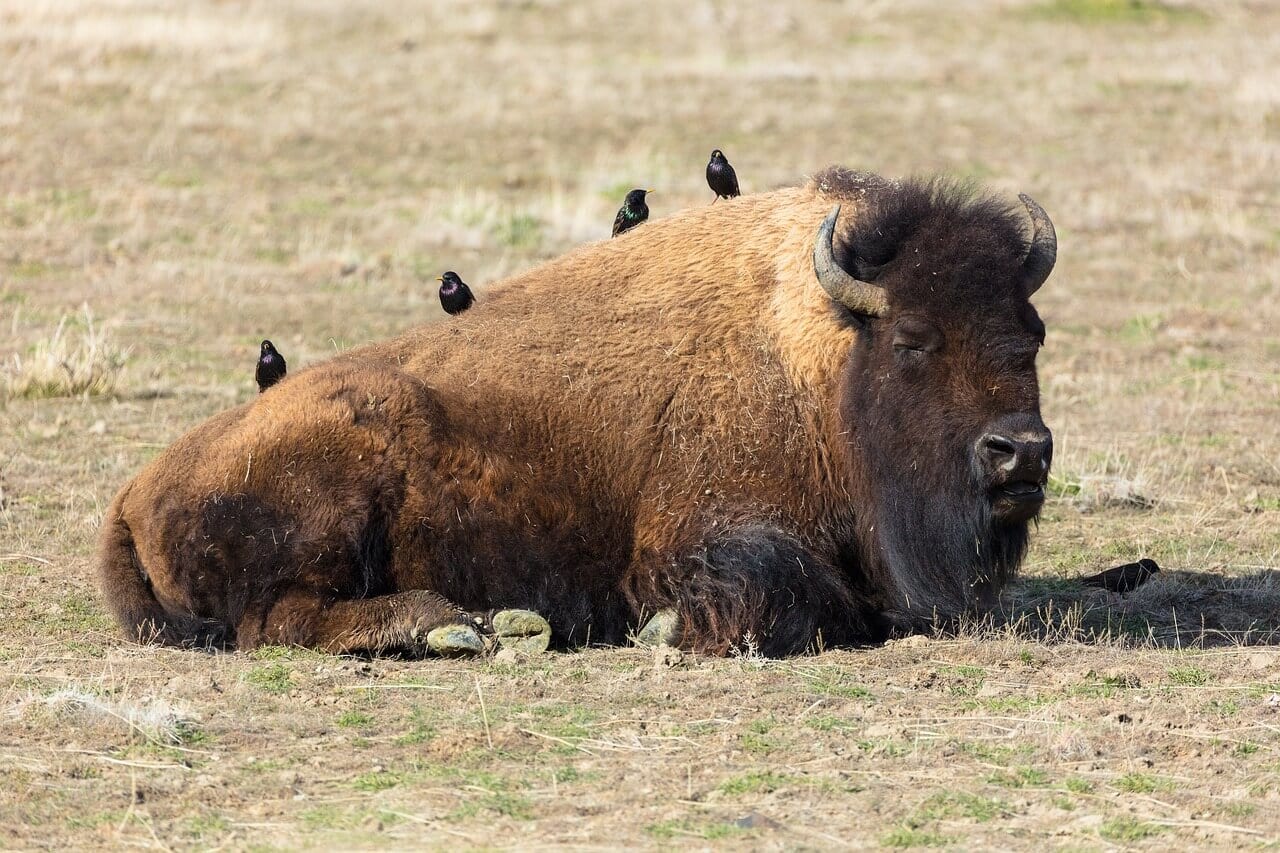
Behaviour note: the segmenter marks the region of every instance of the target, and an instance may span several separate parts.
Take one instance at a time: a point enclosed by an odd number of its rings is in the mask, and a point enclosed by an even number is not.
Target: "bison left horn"
[[[1028,296],[1036,292],[1047,279],[1055,266],[1057,247],[1056,233],[1053,224],[1043,209],[1031,198],[1025,194],[1020,194],[1019,198],[1027,208],[1033,224],[1033,235],[1028,253],[1022,265],[1022,284]]]
[[[820,225],[816,240],[813,258],[815,273],[819,282],[832,299],[846,307],[855,314],[876,317],[883,316],[888,311],[888,301],[884,288],[856,278],[844,269],[837,261],[834,255],[833,244],[835,225],[840,212],[838,203]]]

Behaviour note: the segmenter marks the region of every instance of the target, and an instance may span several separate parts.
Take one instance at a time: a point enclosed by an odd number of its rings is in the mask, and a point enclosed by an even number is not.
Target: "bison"
[[[1053,443],[1040,415],[1035,359],[1046,329],[1029,301],[1054,267],[1057,240],[1049,217],[1026,195],[1021,208],[939,179],[893,181],[832,166],[805,184],[690,210],[588,246],[493,286],[467,314],[345,353],[287,378],[251,402],[217,415],[176,441],[120,491],[106,512],[97,563],[105,599],[130,638],[179,645],[289,644],[339,652],[424,653],[433,630],[483,636],[496,609],[527,609],[546,616],[558,646],[622,642],[649,614],[675,612],[673,639],[687,649],[720,654],[749,643],[770,656],[875,642],[990,606],[1018,568],[1043,500]]]

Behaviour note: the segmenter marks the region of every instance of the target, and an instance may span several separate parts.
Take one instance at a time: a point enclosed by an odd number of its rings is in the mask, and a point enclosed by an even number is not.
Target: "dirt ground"
[[[449,2],[0,0],[0,809],[0,848],[323,849],[658,847],[1254,848],[1280,845],[1280,104],[1280,3],[1134,0],[911,0],[907,2]],[[1036,302],[1050,330],[1040,362],[1046,419],[1057,440],[1052,495],[1024,570],[999,616],[958,638],[916,637],[873,649],[767,662],[750,653],[717,661],[635,648],[598,649],[511,662],[359,660],[277,649],[228,656],[143,648],[121,642],[96,596],[89,556],[102,511],[116,488],[160,449],[203,418],[250,397],[257,341],[271,336],[295,367],[441,316],[433,277],[454,268],[476,287],[603,236],[626,189],[651,186],[654,217],[711,201],[702,173],[710,149],[724,148],[748,192],[794,183],[832,161],[893,175],[939,171],[1037,197],[1058,224],[1061,260]],[[1082,588],[1074,578],[1146,554],[1167,570],[1127,598]]]

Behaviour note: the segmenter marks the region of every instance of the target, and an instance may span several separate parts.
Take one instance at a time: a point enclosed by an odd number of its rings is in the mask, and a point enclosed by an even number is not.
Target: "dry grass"
[[[129,356],[129,350],[117,345],[108,331],[96,325],[90,308],[86,303],[79,318],[63,316],[49,337],[37,340],[30,353],[24,356],[15,352],[4,368],[3,374],[5,396],[32,399],[45,398],[106,395],[115,391]],[[20,318],[15,314],[14,327]]]
[[[1009,0],[851,4],[370,2],[76,0],[49,5],[0,0],[0,329],[0,363],[41,366],[60,394],[5,392],[0,440],[0,846],[235,848],[486,846],[670,846],[1240,847],[1280,843],[1280,585],[1280,227],[1280,8],[1209,0]],[[893,173],[945,171],[1036,196],[1060,228],[1060,265],[1036,301],[1050,331],[1041,362],[1045,415],[1056,437],[1055,487],[1026,566],[1000,617],[947,636],[776,663],[744,649],[726,661],[602,649],[517,663],[342,660],[279,649],[230,657],[139,648],[120,643],[93,590],[89,554],[104,505],[127,476],[194,423],[252,394],[257,341],[271,336],[295,367],[438,316],[433,276],[455,268],[484,296],[485,282],[606,234],[625,189],[652,186],[654,217],[709,200],[702,168],[711,147],[724,148],[748,192],[794,182],[831,161]],[[1166,566],[1159,578],[1126,599],[1079,587],[1073,578],[1146,554]],[[68,380],[115,362],[128,346],[128,381],[96,396]],[[138,723],[171,708],[182,725]]]

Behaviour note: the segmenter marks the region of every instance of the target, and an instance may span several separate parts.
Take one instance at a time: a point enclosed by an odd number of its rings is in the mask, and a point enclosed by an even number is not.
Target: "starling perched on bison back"
[[[648,219],[649,211],[646,202],[646,196],[652,190],[642,189],[633,189],[626,196],[623,205],[617,213],[613,227],[612,236],[616,237]]]
[[[1086,578],[1081,582],[1087,586],[1099,587],[1114,593],[1125,593],[1133,591],[1148,581],[1152,576],[1160,571],[1157,562],[1148,558],[1143,558],[1137,562],[1118,566]]]
[[[255,377],[260,394],[286,376],[287,367],[285,359],[276,349],[270,340],[263,340],[261,344],[260,356],[255,369]]]
[[[735,170],[720,149],[714,149],[706,169],[706,177],[708,185],[716,195],[713,204],[720,198],[731,198],[740,196],[740,190]]]
[[[457,315],[471,307],[474,302],[474,297],[466,283],[462,281],[456,272],[448,271],[437,279],[440,283],[439,296],[443,310],[450,315]]]

